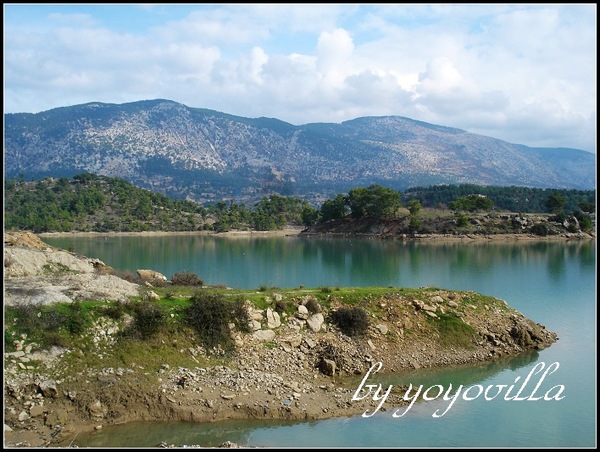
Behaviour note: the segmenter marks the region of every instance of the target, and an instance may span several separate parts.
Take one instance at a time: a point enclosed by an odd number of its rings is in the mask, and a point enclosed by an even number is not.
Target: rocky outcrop
[[[131,297],[139,295],[140,286],[125,280],[111,273],[111,269],[100,260],[77,255],[67,251],[51,247],[30,232],[6,232],[4,242],[5,305],[34,304],[50,304],[58,302],[70,302],[78,300],[120,300],[127,301]]]

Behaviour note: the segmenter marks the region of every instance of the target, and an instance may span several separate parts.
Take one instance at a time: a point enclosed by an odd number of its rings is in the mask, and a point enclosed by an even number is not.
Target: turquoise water
[[[563,386],[562,400],[505,400],[499,396],[490,402],[482,397],[471,400],[458,399],[443,417],[435,418],[432,413],[447,408],[449,401],[438,400],[415,405],[404,417],[393,418],[394,407],[369,418],[357,417],[306,423],[232,422],[205,425],[177,423],[137,424],[109,428],[85,438],[78,438],[79,445],[111,447],[124,446],[154,446],[160,443],[217,445],[227,440],[250,446],[295,447],[596,447],[596,241],[515,243],[406,243],[391,241],[281,237],[229,237],[184,235],[153,237],[88,237],[44,238],[47,243],[100,259],[117,269],[134,272],[140,268],[151,268],[169,276],[184,270],[194,272],[208,284],[222,284],[238,288],[278,287],[361,286],[373,285],[415,287],[430,286],[460,290],[472,290],[503,299],[527,316],[558,333],[559,341],[541,352],[490,365],[372,377],[375,383],[399,384],[459,386],[511,385],[519,378],[515,392],[536,365],[548,367],[558,362],[558,369],[543,380],[536,397],[556,386]],[[542,373],[530,379],[531,384],[523,394],[529,395]]]

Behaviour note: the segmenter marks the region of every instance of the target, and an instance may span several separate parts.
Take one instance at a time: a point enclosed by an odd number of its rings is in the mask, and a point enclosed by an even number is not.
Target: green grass
[[[475,344],[473,340],[473,336],[476,332],[474,328],[464,322],[455,315],[449,314],[443,314],[438,311],[437,313],[438,319],[429,319],[435,326],[439,334],[439,343],[445,346],[450,347],[475,348]]]
[[[379,287],[336,287],[326,291],[321,287],[309,288],[301,287],[288,289],[284,288],[266,291],[203,286],[205,287],[162,287],[153,289],[161,298],[155,302],[145,302],[136,299],[127,304],[110,301],[86,301],[73,304],[61,303],[47,306],[5,307],[5,327],[4,338],[6,351],[14,351],[14,341],[26,336],[26,344],[36,343],[35,349],[47,349],[54,345],[82,351],[83,355],[74,352],[65,356],[65,365],[83,370],[88,368],[127,367],[136,364],[153,371],[159,369],[162,364],[173,366],[199,366],[187,350],[201,345],[200,336],[186,325],[186,311],[192,304],[190,298],[198,292],[217,295],[232,302],[239,299],[247,300],[258,309],[284,308],[288,316],[293,316],[301,299],[307,296],[314,297],[326,316],[332,307],[363,308],[368,314],[370,324],[376,324],[384,315],[388,315],[386,299],[400,297],[405,301],[397,304],[396,318],[400,318],[406,313],[415,312],[411,301],[417,299],[429,304],[432,296],[445,291],[435,287],[413,288]],[[444,315],[438,311],[438,319],[428,318],[427,323],[432,329],[427,333],[436,332],[442,345],[460,347],[473,347],[472,337],[474,330],[456,315],[470,305],[476,310],[499,309],[506,312],[511,309],[503,302],[492,297],[473,292],[450,291],[454,296],[447,297],[459,304]],[[122,322],[128,315],[135,318],[134,306],[143,303],[150,303],[159,308],[164,315],[164,319],[159,328],[144,338],[121,335],[115,336],[116,343],[101,350],[91,341],[90,327],[102,317],[107,320]],[[406,329],[405,334],[416,339],[424,332]],[[278,305],[274,293],[281,294],[282,300]]]

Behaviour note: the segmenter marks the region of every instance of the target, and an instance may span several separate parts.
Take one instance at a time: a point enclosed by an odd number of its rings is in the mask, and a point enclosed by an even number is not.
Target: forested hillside
[[[333,197],[316,206],[303,199],[272,194],[251,205],[228,200],[222,200],[202,205],[194,201],[178,199],[137,187],[123,179],[84,173],[70,178],[46,178],[35,181],[26,181],[21,177],[5,180],[5,230],[29,230],[37,233],[46,232],[91,231],[97,232],[184,231],[277,230],[289,226],[311,226],[345,218],[407,222],[406,229],[411,232],[436,232],[437,226],[426,226],[425,218],[451,218],[443,230],[460,226],[468,220],[465,212],[503,212],[552,214],[557,222],[564,222],[568,216],[576,216],[580,228],[585,231],[592,229],[591,213],[595,212],[595,190],[540,189],[520,187],[493,187],[474,185],[449,185],[415,188],[402,192],[375,184],[365,187],[356,187]]]

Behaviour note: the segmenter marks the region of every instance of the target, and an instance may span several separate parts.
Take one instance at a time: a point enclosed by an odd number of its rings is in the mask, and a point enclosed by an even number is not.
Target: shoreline
[[[83,232],[79,231],[65,232],[47,232],[35,234],[41,237],[100,237],[139,236],[143,237],[164,236],[187,236],[191,235],[229,237],[278,237],[331,238],[358,238],[388,240],[396,240],[408,242],[415,241],[440,242],[461,242],[465,243],[478,242],[508,242],[513,241],[517,242],[548,241],[596,240],[595,234],[581,233],[566,233],[543,236],[528,233],[518,234],[503,233],[495,234],[422,234],[410,235],[404,234],[400,235],[370,234],[328,233],[310,233],[300,228],[286,228],[281,230],[265,231],[230,231],[217,233],[212,231],[150,231],[128,232]]]
[[[40,237],[105,237],[128,236],[176,236],[195,235],[202,236],[206,235],[217,236],[250,237],[255,236],[266,237],[271,236],[275,237],[290,236],[295,236],[299,235],[303,228],[286,228],[281,230],[265,231],[229,231],[225,232],[203,231],[149,231],[127,232],[85,232],[81,231],[59,232],[51,232],[35,233]]]

